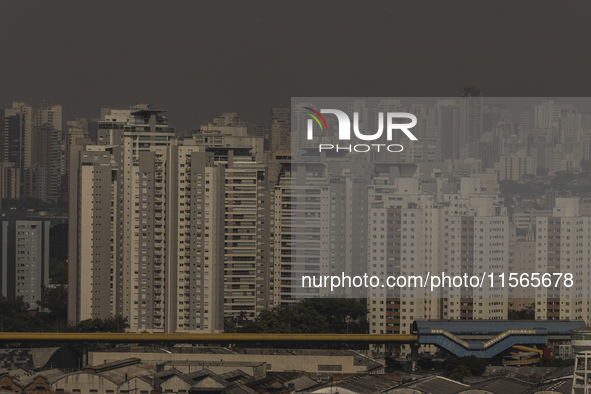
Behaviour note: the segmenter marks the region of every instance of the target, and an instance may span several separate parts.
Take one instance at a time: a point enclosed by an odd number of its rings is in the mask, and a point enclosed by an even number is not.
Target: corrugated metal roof
[[[498,377],[474,384],[469,387],[475,389],[483,390],[497,394],[521,394],[527,391],[533,387],[533,385],[526,382],[521,381],[517,379],[504,377]]]
[[[342,388],[357,393],[378,393],[387,391],[396,387],[399,383],[390,381],[371,375],[362,375],[362,376],[336,383],[332,385],[335,388]]]
[[[286,385],[293,383],[296,390],[303,390],[316,385],[319,383],[307,376],[301,376],[297,378],[286,382]]]
[[[441,394],[456,394],[462,391],[469,390],[469,386],[450,379],[439,376],[431,376],[412,383],[406,384],[400,387],[400,392],[404,388],[410,388],[424,393]],[[396,393],[396,389],[391,392]]]

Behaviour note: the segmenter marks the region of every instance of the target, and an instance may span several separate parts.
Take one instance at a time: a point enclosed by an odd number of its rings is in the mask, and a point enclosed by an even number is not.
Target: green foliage
[[[317,299],[306,299],[293,304],[282,305],[270,310],[263,311],[254,321],[245,322],[241,326],[227,327],[238,332],[263,333],[367,333],[368,329],[367,316],[367,308],[365,302],[353,299],[315,298]]]
[[[551,182],[552,187],[557,188],[561,188],[565,186],[569,183],[577,178],[577,176],[573,173],[565,171],[558,171],[552,179]]]
[[[448,377],[451,379],[462,382],[464,377],[471,376],[472,376],[470,369],[465,365],[460,365],[450,372],[449,371]]]
[[[22,297],[14,298],[10,298],[1,296],[0,299],[0,316],[7,316],[24,313],[27,313],[29,306],[27,303],[25,303]]]
[[[67,261],[54,258],[50,258],[49,267],[49,276],[51,284],[64,285],[68,284],[68,265]]]
[[[468,376],[481,376],[486,370],[486,363],[485,361],[474,356],[465,356],[467,357],[455,358],[451,359],[447,361],[447,371],[446,375],[450,378],[455,380],[462,381],[463,377]]]
[[[68,283],[68,224],[62,223],[51,227],[50,232],[50,241],[49,254],[50,258],[49,269],[50,284],[60,284],[64,285]]]
[[[246,312],[242,311],[238,316],[225,318],[224,323],[224,332],[229,333],[234,333],[238,332],[243,326],[249,322]]]
[[[50,232],[50,246],[49,250],[50,258],[59,260],[63,261],[67,261],[68,257],[68,224],[62,223],[51,227]]]
[[[529,304],[531,305],[527,305],[524,309],[518,311],[514,310],[509,310],[508,315],[508,319],[511,320],[535,320],[535,305],[533,304]]]
[[[31,332],[52,331],[51,327],[41,313],[29,312],[29,305],[23,301],[22,297],[14,298],[0,297],[0,330],[7,332]]]
[[[61,285],[51,288],[43,288],[42,297],[37,303],[41,308],[50,310],[49,315],[51,321],[58,322],[62,322],[64,325],[67,321],[67,313],[68,291],[66,286]]]
[[[49,312],[31,311],[29,305],[23,301],[22,297],[14,299],[0,296],[0,330],[7,332],[53,332],[57,331],[84,332],[123,332],[129,327],[128,318],[121,316],[114,316],[104,319],[90,319],[82,321],[76,326],[68,327],[67,322],[67,288],[63,286],[57,286],[53,288],[45,288],[42,297],[37,303],[41,308],[49,309]]]
[[[103,319],[105,320],[97,318],[93,319],[89,319],[81,321],[74,329],[75,332],[84,332],[88,333],[99,332],[124,332],[126,328],[129,328],[128,319],[119,315]]]

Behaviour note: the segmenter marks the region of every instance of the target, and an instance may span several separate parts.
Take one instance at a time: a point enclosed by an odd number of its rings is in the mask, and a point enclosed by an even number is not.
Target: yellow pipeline
[[[338,342],[391,343],[417,343],[417,335],[399,334],[262,334],[240,333],[203,334],[177,333],[105,333],[101,332],[93,333],[60,333],[38,332],[1,332],[0,341],[20,342],[27,341],[45,341],[68,342],[78,341],[99,342],[167,342],[226,342],[230,343],[243,342],[271,342],[282,341],[305,342]]]

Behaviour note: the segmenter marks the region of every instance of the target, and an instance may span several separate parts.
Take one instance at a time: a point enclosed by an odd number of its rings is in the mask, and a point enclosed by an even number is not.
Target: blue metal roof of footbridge
[[[481,358],[491,359],[515,345],[547,345],[549,335],[569,335],[572,329],[585,326],[584,321],[478,321],[456,320],[452,321],[432,320],[414,321],[414,330],[418,336],[418,343],[422,345],[435,345],[452,353],[459,357],[472,355]],[[477,340],[478,335],[483,336],[482,341]],[[471,339],[463,339],[462,336],[466,336]]]
[[[535,330],[546,331],[547,335],[569,335],[571,330],[577,328],[586,326],[585,321],[551,321],[529,320],[513,320],[511,321],[501,320],[417,320],[414,323],[414,331],[420,335],[421,332],[426,333],[433,329],[441,329],[456,335],[494,335],[502,333],[508,330]]]

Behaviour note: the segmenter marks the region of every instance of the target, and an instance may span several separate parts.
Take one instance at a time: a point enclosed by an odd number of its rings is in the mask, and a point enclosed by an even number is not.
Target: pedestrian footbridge
[[[500,354],[504,351],[516,345],[536,345],[547,346],[550,341],[570,341],[570,330],[585,326],[584,321],[533,321],[529,320],[511,321],[489,321],[443,320],[418,320],[413,323],[414,333],[418,336],[418,345],[435,345],[459,357],[468,356],[474,356],[480,358],[490,359]]]

